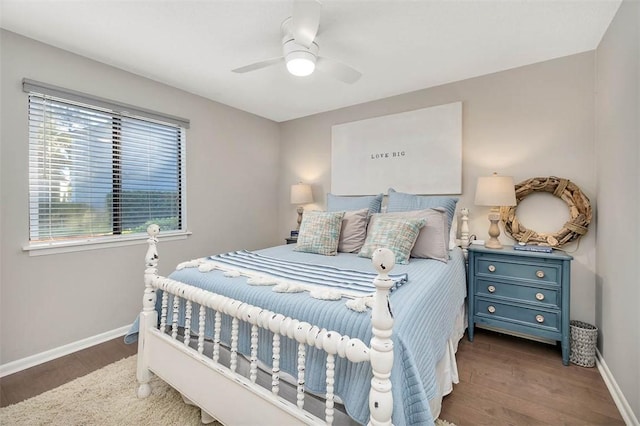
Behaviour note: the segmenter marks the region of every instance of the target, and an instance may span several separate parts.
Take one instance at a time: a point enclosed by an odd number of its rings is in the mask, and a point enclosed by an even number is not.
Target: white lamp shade
[[[313,198],[311,189],[311,185],[299,183],[291,186],[290,198],[291,204],[307,204],[313,202]]]
[[[516,206],[515,188],[513,178],[514,177],[506,176],[499,176],[494,173],[494,175],[489,177],[479,177],[477,181],[477,185],[475,197],[475,205],[484,206]]]

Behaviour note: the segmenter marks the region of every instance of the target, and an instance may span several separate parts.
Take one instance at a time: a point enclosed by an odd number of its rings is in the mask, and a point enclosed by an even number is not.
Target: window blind
[[[84,239],[88,238],[143,233],[150,222],[158,223],[163,231],[183,230],[183,168],[184,128],[171,123],[166,123],[39,93],[29,94],[29,206],[30,242]]]

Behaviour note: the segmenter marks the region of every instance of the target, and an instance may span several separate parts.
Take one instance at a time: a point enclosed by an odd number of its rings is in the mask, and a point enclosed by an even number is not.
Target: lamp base
[[[299,231],[301,223],[304,210],[305,209],[301,206],[298,206],[297,209],[298,216],[297,219],[297,226],[296,230]]]
[[[503,248],[503,246],[497,238],[493,238],[493,237],[486,241],[484,246],[487,248],[494,249],[499,249]]]
[[[491,238],[485,242],[485,247],[492,249],[500,249],[503,247],[498,238],[500,234],[500,229],[498,223],[500,219],[500,214],[498,208],[492,208],[488,216],[488,218],[491,223],[488,233]]]

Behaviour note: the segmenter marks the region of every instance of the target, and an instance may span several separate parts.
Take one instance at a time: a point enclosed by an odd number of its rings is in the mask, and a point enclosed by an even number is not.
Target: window
[[[102,237],[106,238],[145,233],[149,223],[158,223],[163,231],[184,231],[184,218],[183,163],[185,123],[164,122],[158,114],[113,103],[40,83],[25,80],[24,87],[29,94],[29,240],[33,244],[50,242],[79,241]]]

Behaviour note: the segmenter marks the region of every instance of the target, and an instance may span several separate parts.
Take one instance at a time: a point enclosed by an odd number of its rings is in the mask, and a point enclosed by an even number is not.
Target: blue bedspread
[[[460,248],[450,251],[451,259],[448,263],[426,259],[411,259],[409,265],[396,265],[392,273],[398,274],[407,273],[409,278],[407,282],[392,293],[390,298],[395,321],[393,334],[394,348],[394,362],[391,380],[394,403],[393,423],[397,425],[424,425],[433,423],[428,401],[437,394],[437,385],[434,373],[437,362],[444,355],[445,343],[454,329],[454,320],[466,295],[466,278],[464,257]],[[372,336],[369,311],[360,314],[347,308],[344,300],[331,301],[312,299],[307,292],[287,294],[273,292],[271,287],[259,287],[247,285],[245,277],[228,278],[219,271],[199,272],[197,268],[186,268],[170,274],[171,278],[239,300],[352,337],[356,337],[368,343]],[[336,360],[335,394],[341,398],[350,417],[365,425],[369,417],[368,396],[372,374],[369,363],[352,363],[340,358]],[[373,270],[370,260],[358,257],[354,254],[341,253],[337,256],[324,256],[293,251],[294,245],[283,245],[259,251],[263,255],[299,262],[327,265],[338,268],[369,272]],[[309,347],[306,360],[306,385],[311,391],[322,393],[325,388],[325,353]],[[280,368],[293,375],[297,374],[296,357],[284,354],[296,354],[297,343],[282,337]],[[271,360],[270,333],[261,330],[259,341],[259,358],[270,366]],[[249,354],[249,343],[246,337],[239,340],[239,352]],[[134,340],[137,333],[137,320],[125,340]],[[223,323],[222,341],[229,341],[229,328]],[[240,328],[240,336],[249,336],[249,329],[244,326]],[[197,317],[192,320],[192,329],[197,330]],[[214,328],[209,322],[206,326],[208,332]]]

